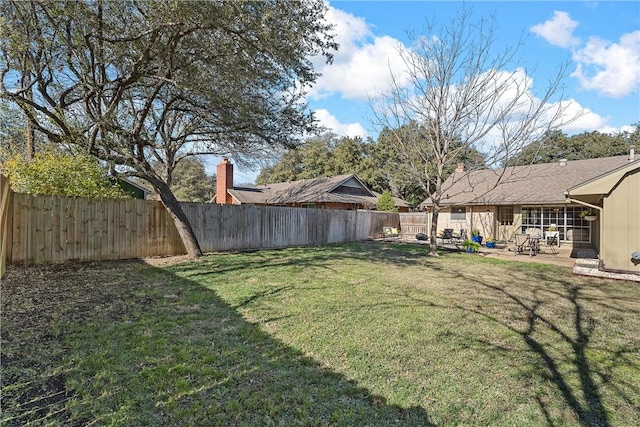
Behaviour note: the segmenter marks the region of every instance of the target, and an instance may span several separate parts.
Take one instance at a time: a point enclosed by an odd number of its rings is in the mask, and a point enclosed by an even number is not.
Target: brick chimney
[[[217,165],[216,188],[216,200],[218,204],[233,204],[232,196],[226,191],[233,188],[233,165],[227,158],[223,158],[221,162]]]

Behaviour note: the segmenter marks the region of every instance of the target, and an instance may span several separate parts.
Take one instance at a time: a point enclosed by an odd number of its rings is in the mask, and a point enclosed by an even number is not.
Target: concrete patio
[[[540,248],[540,252],[530,257],[528,252],[515,254],[513,250],[515,246],[511,243],[497,243],[495,248],[481,247],[478,255],[508,261],[530,262],[551,264],[571,268],[574,274],[603,278],[640,282],[640,275],[609,272],[599,270],[597,254],[594,249],[586,247],[574,247],[568,244],[553,247],[556,253],[554,254],[551,248],[542,244]],[[401,237],[379,239],[383,241],[414,244],[429,245],[429,241],[420,241],[412,237]],[[438,245],[451,251],[460,250],[460,247],[452,243]]]

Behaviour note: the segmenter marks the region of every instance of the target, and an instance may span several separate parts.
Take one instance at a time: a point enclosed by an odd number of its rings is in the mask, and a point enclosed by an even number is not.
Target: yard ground
[[[41,266],[10,266],[1,284],[1,425],[351,425],[640,426],[640,284],[573,276],[566,267],[500,260],[460,253],[446,253],[437,258],[427,257],[425,246],[369,242],[321,247],[207,256],[198,262],[155,260],[155,265],[139,261]]]

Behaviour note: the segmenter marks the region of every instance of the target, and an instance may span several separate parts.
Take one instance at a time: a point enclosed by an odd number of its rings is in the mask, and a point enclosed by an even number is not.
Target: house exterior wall
[[[496,233],[496,224],[497,206],[465,206],[465,216],[464,220],[458,219],[452,213],[452,209],[447,207],[442,208],[438,216],[438,231],[441,232],[446,228],[452,229],[457,233],[462,229],[466,230],[468,237],[473,229],[478,229],[485,240],[489,238],[497,238]]]
[[[601,225],[602,229],[600,251],[600,257],[603,263],[603,268],[607,270],[640,273],[640,265],[634,265],[631,261],[631,252],[640,251],[640,170],[628,175],[604,198]]]
[[[576,205],[567,206],[557,205],[529,205],[525,206],[519,205],[500,206],[496,205],[481,205],[464,206],[465,212],[464,220],[458,219],[460,215],[452,213],[460,210],[455,207],[442,207],[438,219],[438,230],[440,234],[446,228],[453,229],[456,233],[463,229],[469,234],[474,229],[478,229],[485,240],[492,238],[501,241],[512,241],[516,233],[529,233],[538,232],[542,237],[552,223],[556,223],[557,229],[560,233],[562,244],[573,244],[575,239],[579,244],[595,244],[598,238],[595,231],[599,229],[596,223],[588,223],[577,217],[577,213],[583,208]],[[529,212],[535,209],[537,221],[524,222],[525,208]],[[501,223],[500,208],[511,208],[513,213]],[[560,210],[556,221],[550,215],[556,210]],[[544,223],[540,215],[544,211]],[[591,229],[591,234],[588,233],[587,227]],[[592,238],[589,242],[589,234]]]

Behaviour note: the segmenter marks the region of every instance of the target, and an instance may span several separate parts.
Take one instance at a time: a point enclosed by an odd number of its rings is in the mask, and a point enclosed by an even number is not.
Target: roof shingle
[[[511,167],[495,170],[485,170],[471,171],[464,173],[454,173],[443,183],[443,196],[440,205],[492,205],[535,204],[553,204],[565,202],[565,192],[570,188],[608,172],[629,162],[627,155],[613,157],[567,161],[563,166],[560,162]],[[422,205],[426,206],[431,205],[431,201],[427,199]]]

